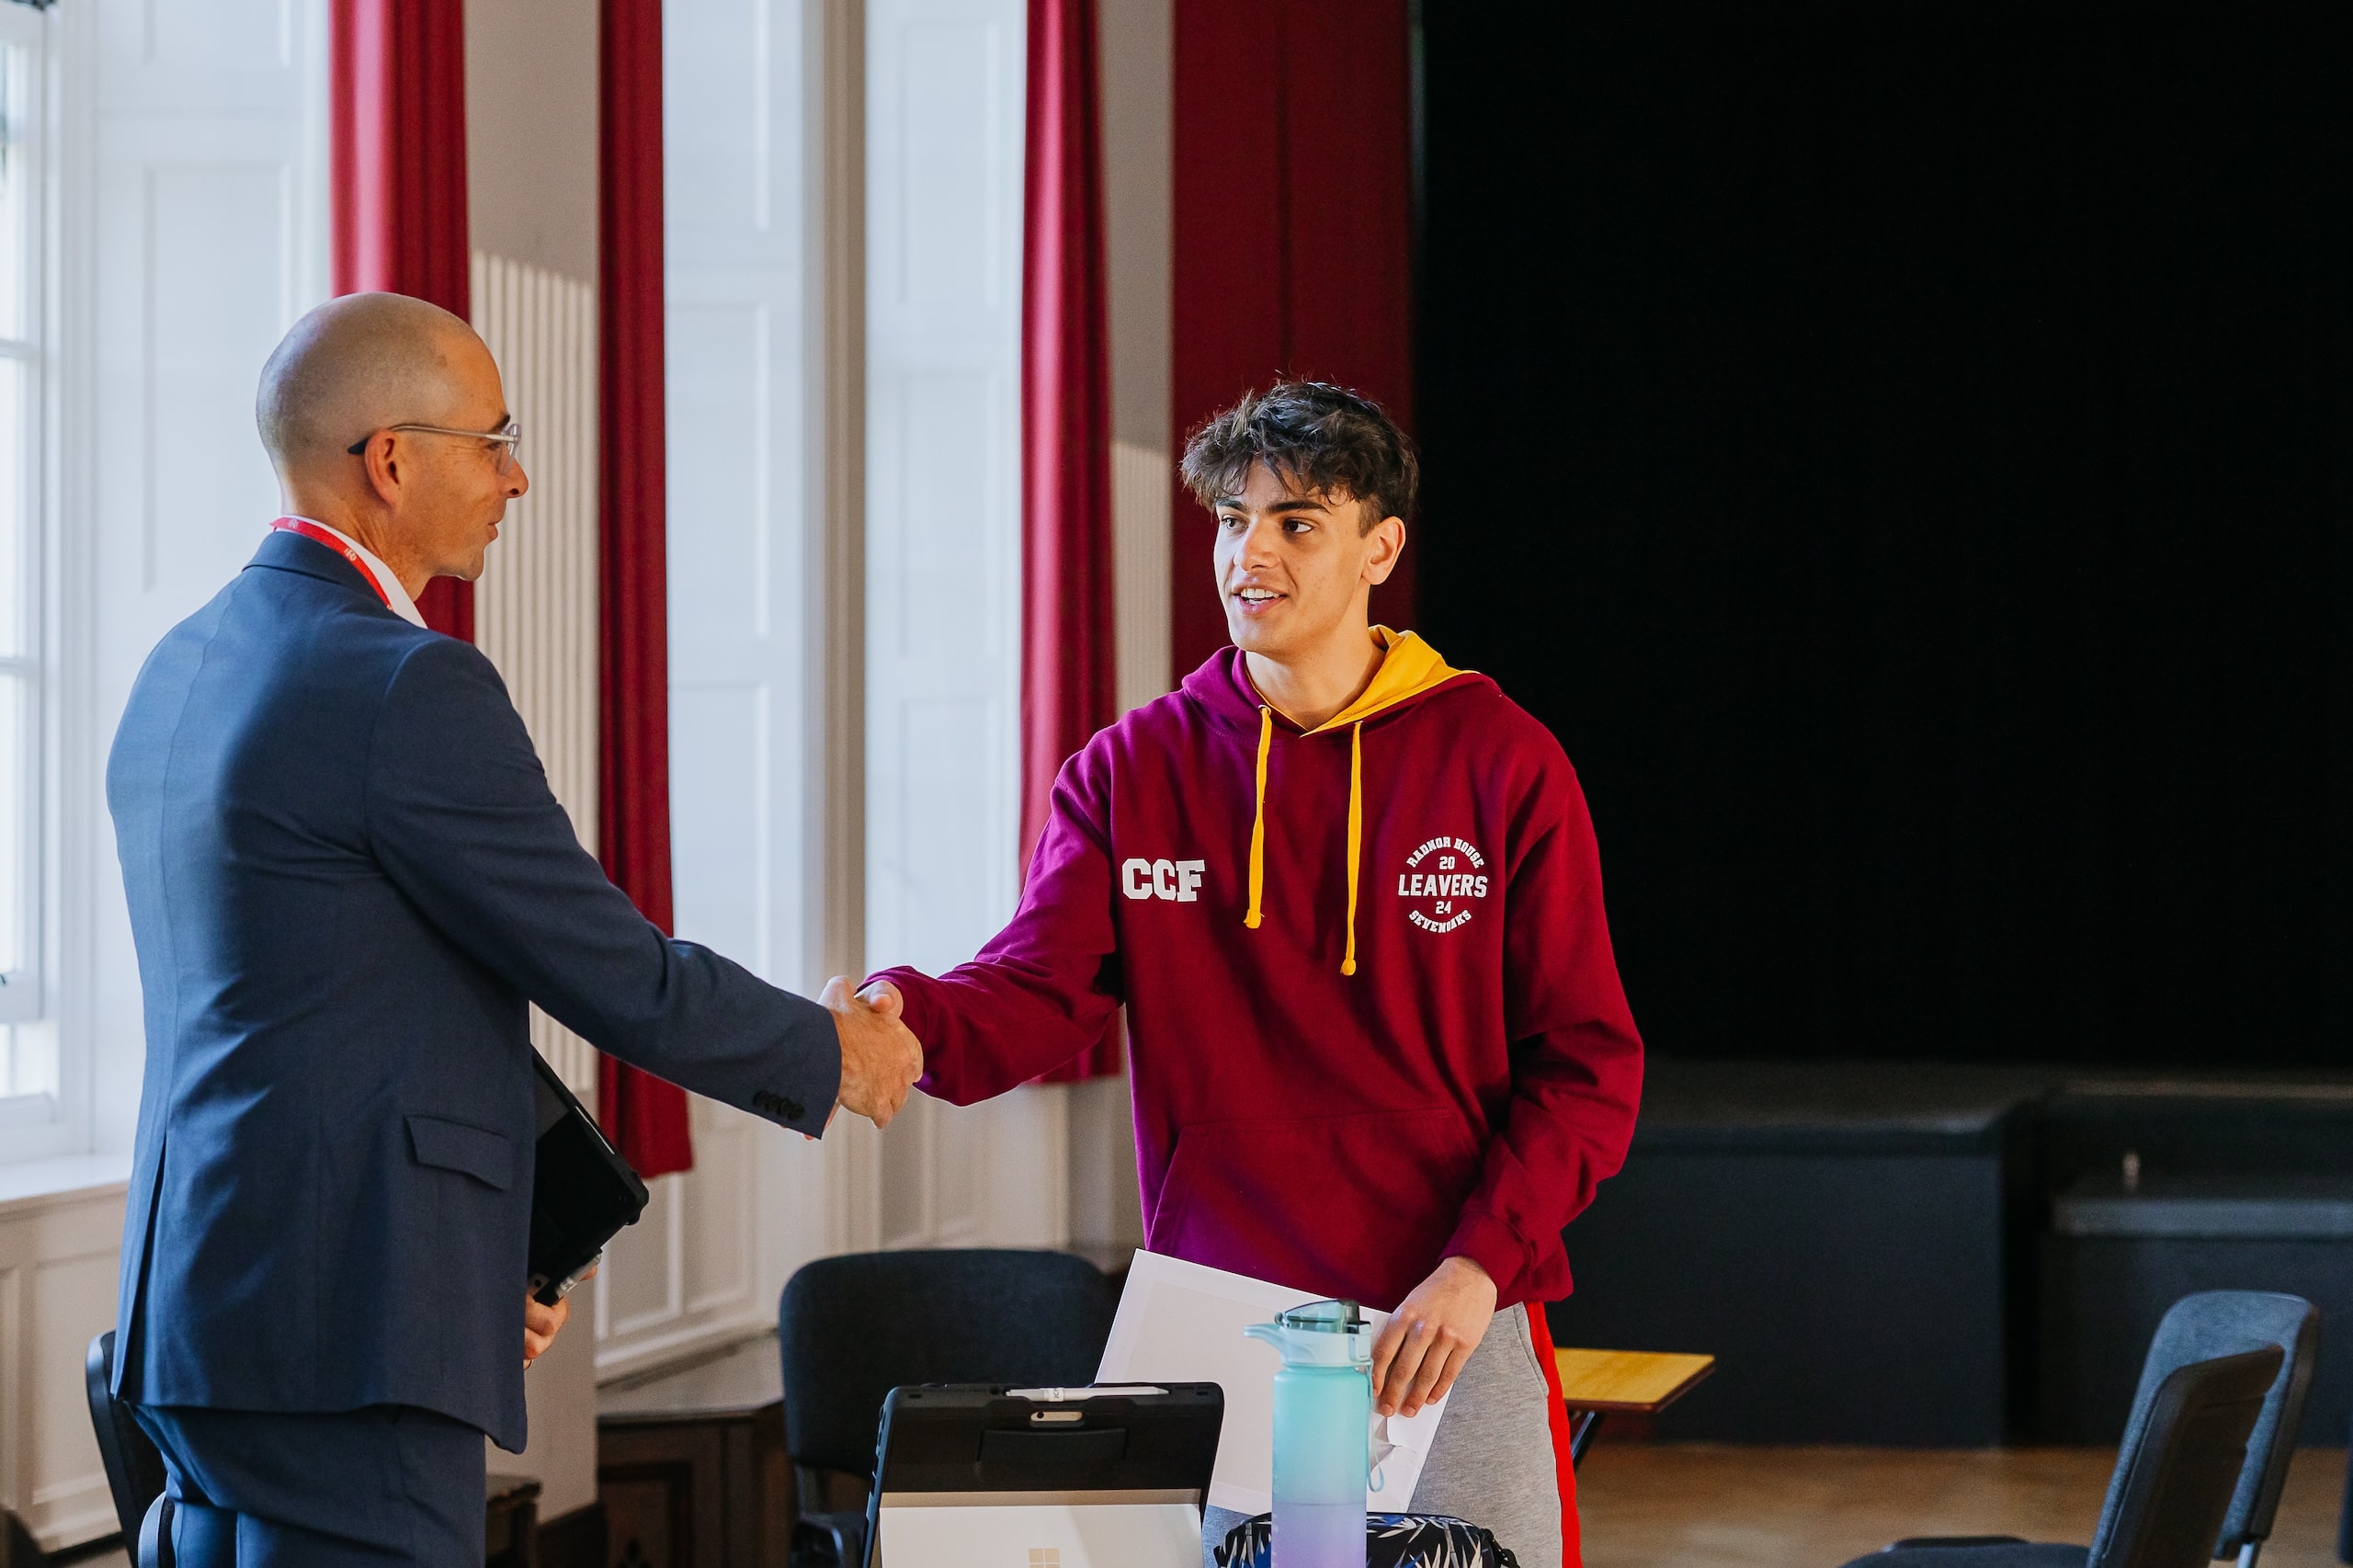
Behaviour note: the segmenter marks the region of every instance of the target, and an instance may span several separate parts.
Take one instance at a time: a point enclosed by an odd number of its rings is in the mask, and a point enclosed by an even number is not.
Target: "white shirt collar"
[[[420,628],[425,628],[426,624],[418,608],[400,580],[381,560],[357,540],[339,530],[316,519],[289,514],[300,521],[309,522],[331,534],[350,547],[363,561],[383,592],[388,607],[403,619]]]

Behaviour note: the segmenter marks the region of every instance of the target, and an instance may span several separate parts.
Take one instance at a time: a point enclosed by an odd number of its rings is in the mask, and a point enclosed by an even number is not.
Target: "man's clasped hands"
[[[833,1013],[840,1047],[841,1068],[836,1105],[883,1127],[897,1114],[925,1068],[921,1044],[902,1020],[903,1000],[895,987],[879,982],[853,994],[849,981],[838,975],[828,981],[819,999]]]

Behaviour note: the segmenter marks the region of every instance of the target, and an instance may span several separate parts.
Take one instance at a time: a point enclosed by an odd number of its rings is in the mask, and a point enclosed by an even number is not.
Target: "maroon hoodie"
[[[1636,1118],[1643,1059],[1606,928],[1596,844],[1576,776],[1553,736],[1480,675],[1449,669],[1418,637],[1374,629],[1389,654],[1363,699],[1308,733],[1263,703],[1237,650],[1222,650],[1171,693],[1098,733],[1062,770],[1017,915],[973,961],[938,978],[889,969],[926,1057],[926,1092],[964,1105],[1005,1092],[1087,1049],[1127,1004],[1142,1206],[1152,1250],[1391,1310],[1448,1255],[1476,1260],[1496,1281],[1499,1305],[1563,1298],[1572,1287],[1561,1231],[1622,1162]]]

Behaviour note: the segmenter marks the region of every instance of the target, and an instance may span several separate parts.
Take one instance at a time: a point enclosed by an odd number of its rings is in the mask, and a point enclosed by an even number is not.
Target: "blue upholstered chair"
[[[2271,1530],[2318,1350],[2320,1316],[2310,1302],[2289,1294],[2217,1290],[2187,1296],[2168,1311],[2151,1344],[2097,1528],[2089,1546],[2027,1543],[2013,1537],[1916,1538],[1850,1562],[1847,1568],[2200,1568],[2212,1558],[2236,1558],[2241,1568],[2252,1568]]]
[[[779,1323],[788,1452],[800,1473],[803,1511],[794,1560],[864,1564],[865,1512],[829,1506],[824,1471],[871,1481],[882,1403],[892,1387],[936,1382],[991,1382],[1039,1386],[1081,1386],[1093,1382],[1117,1308],[1118,1290],[1095,1266],[1073,1255],[1047,1251],[919,1249],[822,1258],[797,1270],[782,1292]]]

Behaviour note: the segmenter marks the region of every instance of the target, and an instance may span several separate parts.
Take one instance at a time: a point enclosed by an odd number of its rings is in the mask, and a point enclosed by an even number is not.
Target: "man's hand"
[[[833,1012],[840,1045],[842,1067],[836,1104],[883,1127],[898,1112],[924,1067],[921,1045],[899,1019],[904,1003],[895,988],[881,983],[853,997],[847,979],[837,975],[828,982],[819,1000]]]
[[[1492,1323],[1497,1292],[1494,1280],[1480,1265],[1464,1256],[1449,1256],[1398,1306],[1384,1326],[1373,1347],[1370,1373],[1378,1415],[1416,1415],[1427,1403],[1445,1396]]]
[[[524,1365],[527,1369],[546,1350],[569,1320],[570,1296],[561,1299],[553,1308],[546,1307],[527,1292],[525,1307]],[[582,1278],[582,1283],[593,1277],[597,1270],[593,1267]]]

